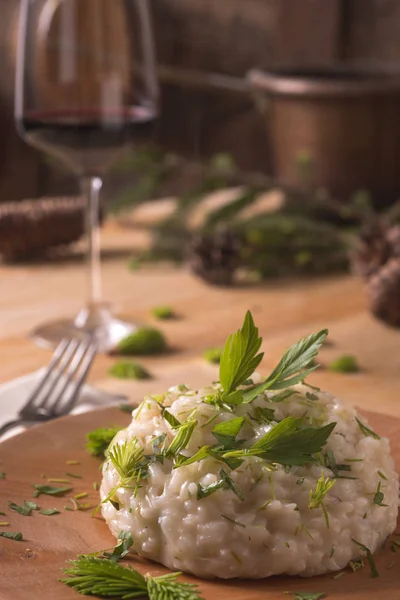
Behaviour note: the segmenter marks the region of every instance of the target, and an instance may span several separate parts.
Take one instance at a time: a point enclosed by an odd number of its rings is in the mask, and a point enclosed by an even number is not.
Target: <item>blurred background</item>
[[[139,222],[131,211],[151,199],[178,198],[174,203],[152,203],[152,245],[145,253],[133,254],[133,269],[138,261],[170,257],[174,262],[188,259],[194,271],[211,283],[232,283],[236,267],[244,267],[254,279],[293,273],[319,274],[349,269],[352,240],[371,215],[395,207],[400,190],[400,86],[396,73],[400,59],[400,4],[392,0],[246,0],[239,0],[151,0],[162,95],[160,117],[151,142],[117,160],[104,179],[103,211],[128,229]],[[0,0],[1,28],[0,36],[3,76],[0,85],[0,126],[2,133],[0,164],[0,203],[8,203],[0,212],[0,253],[8,263],[43,256],[52,260],[52,249],[80,238],[83,232],[81,217],[83,208],[79,203],[66,206],[62,197],[78,195],[77,179],[55,160],[29,147],[17,134],[13,114],[14,78],[19,0]],[[210,205],[203,202],[213,191],[230,189]],[[19,211],[19,200],[31,200]]]

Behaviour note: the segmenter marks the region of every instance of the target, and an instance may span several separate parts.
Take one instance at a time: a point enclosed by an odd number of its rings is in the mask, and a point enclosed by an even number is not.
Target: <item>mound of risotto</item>
[[[131,532],[136,553],[171,568],[206,578],[261,578],[281,574],[309,576],[342,569],[349,563],[376,551],[395,529],[398,511],[398,480],[387,439],[380,437],[354,409],[344,405],[332,395],[304,383],[327,332],[322,331],[300,341],[289,349],[272,373],[263,381],[253,375],[262,358],[259,350],[262,342],[249,312],[242,328],[228,339],[221,357],[220,381],[204,389],[194,390],[182,385],[171,388],[164,396],[147,397],[133,412],[132,423],[115,437],[108,450],[101,488],[102,513],[115,537],[122,531]]]

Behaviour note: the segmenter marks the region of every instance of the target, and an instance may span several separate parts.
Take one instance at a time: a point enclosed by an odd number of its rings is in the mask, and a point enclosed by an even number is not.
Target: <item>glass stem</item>
[[[88,241],[88,288],[89,303],[91,306],[99,304],[102,298],[101,263],[100,254],[101,249],[100,240],[100,224],[99,220],[100,212],[100,193],[102,186],[102,180],[98,177],[83,177],[81,183],[83,194],[87,197],[86,212],[86,226]]]

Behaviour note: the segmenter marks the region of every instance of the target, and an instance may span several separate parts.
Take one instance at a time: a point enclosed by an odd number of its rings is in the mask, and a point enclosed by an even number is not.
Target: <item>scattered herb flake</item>
[[[38,484],[33,484],[33,488],[35,489],[34,496],[35,498],[43,494],[45,495],[58,496],[62,496],[72,490],[72,487],[55,487],[46,485]]]
[[[371,570],[371,574],[373,578],[379,577],[379,573],[378,571],[371,552],[369,548],[363,544],[352,538],[353,543],[354,543],[358,546],[366,553],[366,557],[369,564]]]
[[[197,499],[205,498],[220,489],[224,487],[225,483],[222,479],[218,481],[213,483],[208,485],[209,486],[203,486],[199,483],[197,483],[198,492],[197,495]]]
[[[0,537],[5,537],[3,538],[11,539],[17,541],[22,541],[23,539],[22,533],[20,532],[11,532],[8,531],[4,532],[0,532]]]
[[[77,500],[85,498],[89,495],[88,494],[87,492],[83,492],[81,493],[80,493],[74,496],[75,499]]]
[[[108,370],[109,375],[118,379],[129,380],[146,380],[151,379],[151,375],[149,371],[142,365],[136,362],[128,361],[119,361],[110,367],[109,372]]]
[[[118,536],[119,542],[111,552],[105,551],[102,555],[112,562],[117,563],[119,560],[124,558],[129,552],[133,544],[133,539],[131,533],[126,531],[121,531]]]
[[[34,502],[28,501],[24,501],[24,505],[20,506],[15,503],[11,501],[8,504],[9,508],[14,511],[24,516],[30,516],[33,510],[38,510],[38,506]]]
[[[343,576],[347,574],[346,573],[345,571],[341,571],[336,574],[332,576],[332,579],[338,579]]]
[[[80,465],[81,463],[79,461],[75,460],[68,460],[67,459],[66,464],[71,466]]]
[[[60,514],[60,511],[56,509],[52,508],[54,509],[49,508],[51,509],[44,509],[39,511],[41,515],[50,516]]]
[[[391,548],[392,552],[397,552],[397,549],[400,548],[400,542],[396,540],[393,540],[391,543]]]
[[[5,521],[1,522],[0,521],[0,526],[2,527],[11,525],[8,523],[10,522]]]
[[[381,471],[377,471],[378,476],[382,478],[383,480],[387,480],[387,478]]]
[[[152,315],[157,319],[162,320],[167,320],[174,319],[176,315],[172,307],[167,305],[165,306],[158,306],[154,307],[151,311]]]
[[[114,354],[118,354],[126,356],[143,355],[155,355],[166,351],[167,345],[164,335],[157,329],[150,327],[139,327],[135,332],[129,335],[121,341],[119,343]]]
[[[47,481],[50,483],[64,483],[68,484],[70,482],[66,479],[60,478],[47,478]]]
[[[0,479],[5,479],[6,477],[6,473],[4,472],[0,472]]]
[[[223,514],[221,514],[222,517],[233,524],[241,527],[246,528],[246,525],[227,516]]]
[[[66,476],[72,478],[78,479],[82,479],[82,476],[77,474],[71,473],[66,473]]]
[[[239,487],[226,472],[222,469],[221,468],[220,475],[221,478],[240,500],[245,501],[245,499],[244,495],[242,491]]]
[[[97,482],[93,482],[93,489],[96,491],[98,491],[100,486],[99,485]]]
[[[1,517],[2,516],[6,516],[6,513],[1,511],[0,512]]]
[[[364,568],[364,563],[363,559],[361,559],[357,561],[349,561],[348,566],[350,567],[353,572],[355,572],[363,568]]]
[[[325,598],[326,598],[326,596],[325,592],[294,592],[294,600],[321,600]]]
[[[371,429],[364,424],[356,417],[355,418],[355,419],[361,431],[366,437],[369,436],[374,438],[375,439],[380,439],[380,436],[377,434]]]
[[[333,361],[328,365],[328,369],[333,372],[349,374],[358,372],[361,370],[359,365],[355,357],[351,355],[344,355],[339,357]]]
[[[125,412],[131,415],[134,409],[134,408],[132,405],[128,404],[121,404],[120,406],[119,404],[119,409],[123,412]]]
[[[381,492],[381,482],[379,482],[377,488],[377,490],[374,496],[373,501],[374,504],[381,507],[387,507],[388,505],[383,503],[384,498],[384,494],[385,493]]]
[[[219,365],[220,363],[223,350],[222,348],[214,347],[212,348],[206,349],[203,353],[203,357],[205,360],[211,364],[214,364]]]

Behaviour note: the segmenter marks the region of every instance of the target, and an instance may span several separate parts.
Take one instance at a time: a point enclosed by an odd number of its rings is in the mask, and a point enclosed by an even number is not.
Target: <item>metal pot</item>
[[[377,205],[387,205],[400,197],[400,77],[378,70],[328,67],[322,69],[302,68],[281,69],[266,71],[255,69],[249,72],[247,79],[257,94],[268,95],[268,110],[266,111],[271,144],[274,176],[284,184],[299,185],[299,162],[308,156],[312,165],[312,184],[327,188],[335,197],[345,200],[359,189],[368,189]]]

